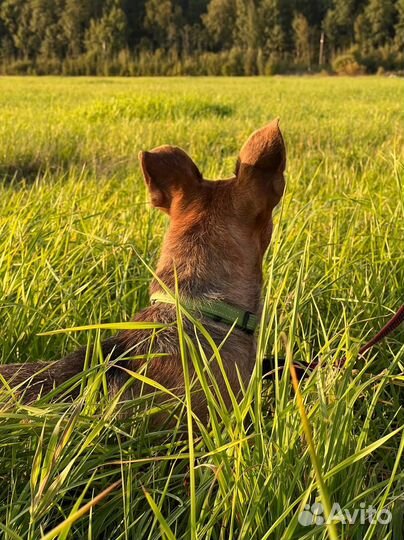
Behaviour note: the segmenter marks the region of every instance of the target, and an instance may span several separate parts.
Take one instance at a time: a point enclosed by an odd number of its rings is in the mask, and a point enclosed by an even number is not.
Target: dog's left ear
[[[196,197],[202,180],[202,175],[193,161],[183,150],[177,147],[169,146],[162,146],[149,151],[139,153],[139,158],[145,181],[149,190],[152,204],[166,212],[169,213],[174,201],[185,204]]]
[[[286,150],[284,142],[279,126],[279,121],[276,119],[264,127],[254,132],[241,149],[237,164],[236,173],[238,184],[243,187],[243,191],[248,191],[258,200],[263,199],[269,202],[270,206],[275,207],[282,197],[285,185],[284,174],[286,163]]]

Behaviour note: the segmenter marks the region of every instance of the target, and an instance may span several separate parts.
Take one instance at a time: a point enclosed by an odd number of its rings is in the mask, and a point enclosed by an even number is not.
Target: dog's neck
[[[260,302],[262,282],[262,276],[261,261],[257,261],[254,256],[227,240],[223,242],[219,235],[215,237],[198,234],[194,231],[180,232],[171,226],[165,238],[156,272],[158,279],[153,280],[150,289],[151,293],[161,292],[160,279],[170,290],[174,291],[176,279],[179,292],[185,299],[211,300],[220,300],[258,315],[260,310]]]

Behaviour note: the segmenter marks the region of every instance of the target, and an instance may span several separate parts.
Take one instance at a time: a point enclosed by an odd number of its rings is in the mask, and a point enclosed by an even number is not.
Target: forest
[[[404,70],[404,0],[0,0],[0,74],[125,75],[270,75],[280,73],[332,72],[351,75]]]

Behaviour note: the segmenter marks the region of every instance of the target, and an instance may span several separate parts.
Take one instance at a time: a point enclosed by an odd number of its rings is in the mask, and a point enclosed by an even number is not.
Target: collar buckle
[[[242,321],[241,321],[240,325],[241,329],[248,333],[252,334],[254,332],[250,326],[249,327],[250,317],[255,317],[253,313],[249,311],[245,311],[243,315]]]

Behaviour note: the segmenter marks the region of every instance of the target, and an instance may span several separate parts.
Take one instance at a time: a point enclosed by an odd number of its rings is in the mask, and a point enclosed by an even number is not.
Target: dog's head
[[[197,234],[198,229],[212,233],[212,240],[219,234],[225,241],[238,243],[242,251],[250,253],[251,248],[262,257],[270,241],[272,230],[272,211],[281,199],[285,187],[284,174],[286,159],[286,150],[278,122],[275,120],[263,128],[253,133],[241,149],[233,177],[226,180],[215,181],[205,180],[193,160],[182,149],[171,146],[162,146],[147,152],[141,152],[139,156],[146,184],[149,190],[152,204],[169,214],[172,222],[171,227],[174,231]]]

